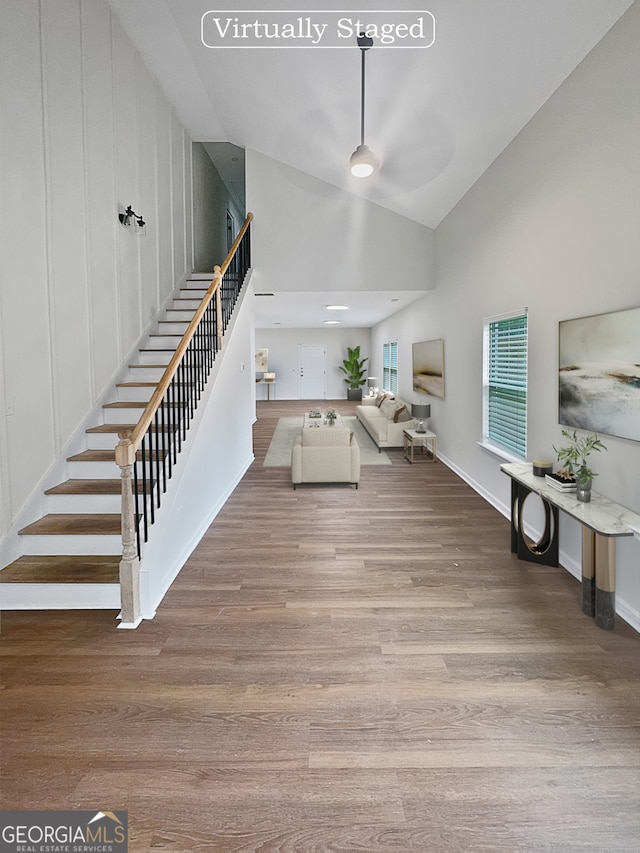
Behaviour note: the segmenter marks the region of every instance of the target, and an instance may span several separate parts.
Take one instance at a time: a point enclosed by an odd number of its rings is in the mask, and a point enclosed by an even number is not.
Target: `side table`
[[[437,462],[437,437],[433,432],[429,431],[422,433],[418,432],[414,429],[407,429],[403,431],[404,445],[404,458],[411,463],[422,461]],[[414,456],[414,448],[421,447],[422,451],[418,458]]]

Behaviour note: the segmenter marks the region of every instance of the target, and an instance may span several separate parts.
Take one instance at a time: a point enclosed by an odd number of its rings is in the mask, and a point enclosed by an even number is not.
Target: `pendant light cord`
[[[361,141],[361,145],[364,145],[365,131],[365,56],[366,48],[361,48]]]

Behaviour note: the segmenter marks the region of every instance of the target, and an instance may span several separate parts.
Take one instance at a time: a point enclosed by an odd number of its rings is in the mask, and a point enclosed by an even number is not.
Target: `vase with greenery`
[[[334,426],[337,416],[336,410],[331,408],[327,411],[326,415],[326,419],[330,426]]]
[[[563,467],[556,473],[569,479],[574,478],[576,483],[577,499],[586,502],[590,501],[592,478],[597,475],[587,463],[588,456],[594,451],[600,452],[607,449],[594,432],[579,436],[576,431],[562,430],[562,435],[568,442],[565,447],[558,448],[554,447],[558,460]]]
[[[348,357],[343,360],[343,364],[339,368],[345,375],[345,381],[348,387],[348,400],[357,400],[362,398],[362,387],[365,383],[365,372],[364,365],[368,358],[360,358],[360,345],[353,348],[348,347]]]

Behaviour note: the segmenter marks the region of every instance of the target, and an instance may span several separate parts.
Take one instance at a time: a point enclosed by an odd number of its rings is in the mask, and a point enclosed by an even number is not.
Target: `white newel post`
[[[136,454],[130,439],[124,434],[119,434],[120,441],[116,448],[116,461],[121,471],[122,498],[121,515],[122,545],[122,557],[119,568],[121,603],[121,617],[120,628],[136,628],[141,621],[140,598],[140,563],[137,551],[136,541],[132,475]]]

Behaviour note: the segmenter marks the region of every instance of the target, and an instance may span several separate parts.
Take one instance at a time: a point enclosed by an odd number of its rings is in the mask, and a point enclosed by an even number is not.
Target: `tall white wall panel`
[[[171,167],[173,218],[173,226],[172,230],[174,249],[173,253],[174,271],[174,280],[178,280],[185,273],[186,257],[186,237],[184,228],[185,218],[185,196],[184,189],[186,177],[185,172],[185,134],[174,113],[171,117]]]
[[[113,213],[118,207],[115,189],[115,170],[113,96],[113,82],[111,70],[111,21],[108,7],[100,0],[84,0],[82,7],[83,85],[85,159],[85,201],[87,212],[87,290],[89,302],[90,351],[89,358],[92,366],[93,398],[100,393],[111,379],[114,367],[119,361],[119,340],[116,236],[120,225]]]
[[[140,313],[142,326],[146,327],[156,312],[158,304],[162,302],[159,285],[158,252],[158,224],[157,209],[155,103],[158,96],[158,86],[139,59],[136,65],[136,92],[138,123],[138,164],[140,209],[134,207],[144,218],[147,224],[145,238],[139,239],[141,283],[140,296]]]
[[[125,208],[130,204],[136,212],[143,213],[138,188],[137,161],[138,135],[136,104],[136,57],[134,49],[119,24],[115,22],[112,28],[112,52],[114,87],[115,155],[115,178],[117,201],[121,208]],[[117,229],[118,279],[119,312],[121,328],[121,359],[129,349],[127,343],[134,340],[140,328],[139,290],[136,286],[139,274],[138,259],[140,238],[129,229],[121,227]]]
[[[157,181],[157,223],[159,247],[159,286],[160,294],[169,293],[173,285],[173,242],[171,238],[173,217],[172,212],[171,153],[171,109],[158,88],[155,103],[156,111],[155,119],[156,127],[156,154],[157,174],[162,176],[162,180]]]
[[[5,534],[82,422],[109,384],[146,326],[187,271],[191,260],[190,140],[104,0],[3,0],[0,41],[0,394],[2,430],[0,434],[0,536]],[[117,222],[118,211],[130,203],[148,222],[146,237],[134,236]]]
[[[5,529],[17,507],[22,505],[55,453],[54,406],[51,389],[53,370],[49,294],[46,183],[44,145],[39,3],[34,0],[7,0],[2,7],[3,25],[0,29],[0,296],[2,303],[2,376],[5,396],[2,417],[3,467],[1,504]]]
[[[44,93],[45,152],[49,298],[49,322],[52,344],[52,388],[54,399],[54,435],[56,446],[61,446],[91,406],[91,392],[87,281],[85,175],[80,14],[80,0],[60,0],[41,5],[42,27],[42,61]]]

